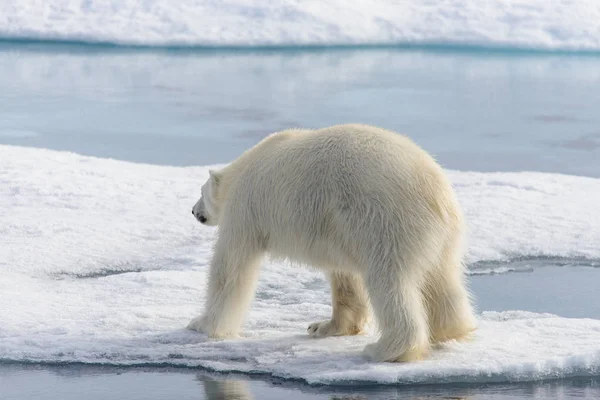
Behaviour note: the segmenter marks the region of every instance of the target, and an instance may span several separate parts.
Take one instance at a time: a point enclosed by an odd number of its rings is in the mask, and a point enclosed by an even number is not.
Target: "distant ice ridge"
[[[285,0],[274,2],[251,0],[182,0],[178,1],[164,0],[20,0],[0,2],[0,37],[7,39],[23,38],[45,40],[97,42],[152,46],[295,46],[318,45],[428,44],[541,49],[585,50],[600,51],[600,3],[596,0],[503,0],[449,0],[445,1],[401,0],[344,1],[340,0]]]
[[[305,268],[271,263],[263,266],[255,299],[239,340],[210,341],[203,335],[183,329],[191,318],[200,312],[204,303],[206,272],[215,230],[197,224],[189,213],[209,172],[207,167],[171,167],[136,164],[48,150],[0,145],[0,361],[107,363],[117,365],[183,365],[226,371],[267,374],[282,378],[303,380],[310,384],[340,384],[366,382],[403,384],[416,383],[519,381],[600,374],[600,320],[570,319],[521,311],[480,313],[475,341],[464,343],[446,343],[423,362],[409,364],[367,363],[360,354],[364,345],[375,340],[374,335],[310,340],[304,332],[308,324],[330,316],[330,294],[322,273]],[[600,258],[600,216],[596,209],[600,203],[600,179],[541,173],[474,173],[453,171],[449,172],[468,219],[471,233],[469,262],[531,256]]]

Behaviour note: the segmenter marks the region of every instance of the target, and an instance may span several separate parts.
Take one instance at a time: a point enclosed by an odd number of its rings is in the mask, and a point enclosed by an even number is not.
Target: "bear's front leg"
[[[331,319],[326,321],[316,322],[310,325],[307,330],[311,337],[320,337],[350,335],[356,335],[361,333],[369,318],[369,314],[368,297],[363,282],[362,277],[357,274],[337,271],[331,273],[329,276],[332,294],[332,306],[333,310]]]
[[[252,246],[247,243],[241,242],[236,243],[229,238],[225,246],[225,241],[221,239],[223,230],[215,247],[215,253],[211,261],[205,310],[203,315],[193,319],[188,325],[188,329],[195,330],[206,334],[212,338],[220,338],[237,336],[247,310],[254,295],[258,274],[263,252],[256,246]]]

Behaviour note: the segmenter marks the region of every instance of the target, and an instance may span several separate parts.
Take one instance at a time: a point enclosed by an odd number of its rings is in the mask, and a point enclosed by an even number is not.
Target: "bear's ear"
[[[209,175],[211,180],[216,187],[219,183],[221,178],[221,172],[210,169],[209,170]]]

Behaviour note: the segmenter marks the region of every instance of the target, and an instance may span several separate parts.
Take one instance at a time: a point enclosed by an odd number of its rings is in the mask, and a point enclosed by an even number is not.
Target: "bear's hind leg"
[[[429,350],[429,332],[425,309],[420,288],[420,279],[418,268],[411,268],[403,263],[395,263],[391,265],[367,270],[367,289],[380,331],[380,336],[378,342],[365,346],[365,355],[374,361],[407,362],[418,360],[426,356]]]
[[[454,339],[464,338],[477,327],[472,308],[469,294],[465,285],[461,265],[441,265],[427,276],[423,292],[429,319],[430,333],[430,339],[432,343],[436,343]]]
[[[331,319],[326,321],[316,322],[310,325],[307,330],[311,337],[320,337],[350,335],[355,335],[361,333],[369,318],[369,312],[368,297],[364,287],[363,281],[361,276],[357,274],[346,272],[336,271],[329,274],[332,294],[332,305],[333,311]]]
[[[205,310],[203,315],[192,320],[188,325],[188,329],[206,333],[209,337],[218,338],[236,336],[242,324],[246,312],[254,295],[263,252],[260,248],[243,241],[226,241],[219,239],[215,247],[215,253],[211,261]]]

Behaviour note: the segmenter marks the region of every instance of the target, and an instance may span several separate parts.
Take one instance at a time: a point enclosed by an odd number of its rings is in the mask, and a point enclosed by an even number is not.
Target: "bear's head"
[[[218,223],[220,214],[219,193],[219,186],[221,178],[221,172],[217,171],[209,170],[209,179],[204,184],[201,189],[201,197],[194,206],[192,210],[192,213],[197,220],[203,224],[210,226],[216,226]]]

